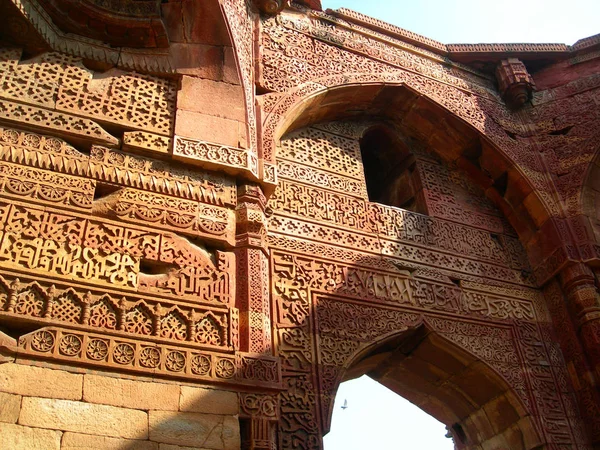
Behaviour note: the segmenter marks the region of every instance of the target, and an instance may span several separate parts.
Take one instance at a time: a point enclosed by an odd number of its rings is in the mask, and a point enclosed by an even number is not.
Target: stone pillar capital
[[[564,290],[568,292],[580,286],[584,286],[589,284],[594,285],[595,279],[593,272],[586,264],[580,263],[575,263],[564,268],[559,275],[561,284]]]

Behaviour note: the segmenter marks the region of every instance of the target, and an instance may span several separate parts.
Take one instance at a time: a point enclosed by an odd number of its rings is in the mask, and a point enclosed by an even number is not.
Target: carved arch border
[[[540,155],[533,152],[525,152],[522,147],[500,123],[508,123],[512,126],[521,126],[503,105],[439,81],[407,71],[400,70],[381,74],[351,73],[322,78],[305,83],[286,93],[271,93],[258,98],[262,119],[259,157],[265,165],[275,164],[281,137],[295,129],[315,123],[311,111],[317,108],[328,93],[341,89],[371,89],[378,86],[407,89],[431,102],[476,132],[502,164],[502,168],[508,175],[512,191],[510,196],[504,197],[496,191],[493,199],[517,231],[525,247],[529,240],[553,219],[564,217],[565,213],[559,202],[555,185],[547,175]],[[566,229],[561,235],[561,242],[549,255],[553,268],[540,270],[540,283],[546,281],[569,259],[578,259],[569,249],[576,240],[572,230]],[[481,176],[486,178],[487,187],[492,187],[495,181],[481,170]],[[541,261],[532,261],[532,267],[537,268]],[[330,115],[326,120],[334,120],[340,116]],[[365,99],[361,96],[360,101],[364,104]]]
[[[405,319],[396,330],[383,333],[366,342],[362,343],[346,354],[344,364],[337,371],[336,378],[327,386],[332,390],[331,394],[320,392],[323,427],[328,431],[330,426],[336,392],[347,373],[358,364],[362,364],[373,370],[373,366],[381,365],[382,359],[376,352],[388,344],[394,343],[385,350],[390,354],[389,358],[399,365],[399,354],[408,359],[424,343],[428,346],[427,350],[432,361],[436,356],[447,360],[435,366],[457,369],[457,362],[464,365],[462,369],[475,372],[498,389],[488,402],[481,405],[470,405],[473,409],[473,414],[467,418],[461,418],[457,423],[447,425],[455,440],[461,437],[471,440],[481,438],[480,442],[468,444],[473,446],[480,445],[487,439],[501,441],[506,434],[522,444],[522,448],[530,449],[537,448],[543,441],[544,420],[536,420],[536,411],[535,400],[526,396],[507,376],[507,370],[499,370],[501,363],[485,357],[481,348],[479,354],[469,349],[461,339],[452,339],[443,324],[453,319],[447,317],[404,311],[396,311],[398,316]],[[517,333],[510,324],[471,322],[459,320],[457,325],[490,328],[499,328],[513,336],[513,340],[506,343],[508,347],[514,347],[515,353],[520,359],[516,337]],[[455,377],[465,375],[459,371],[451,374],[440,386],[440,391],[447,389],[445,401],[454,394],[459,402],[463,397],[473,401],[469,393],[463,390],[456,384]],[[319,360],[318,377],[320,381],[319,388],[323,389],[323,375],[327,370],[323,368],[323,350],[320,343],[316,345]],[[507,411],[496,410],[497,417],[482,412],[496,402],[502,405]],[[425,406],[442,411],[450,411],[452,405],[439,405],[425,401]],[[517,374],[513,377],[525,384],[527,368],[521,366],[522,373]],[[502,421],[512,414],[514,422],[508,425],[504,423],[496,428],[495,420]],[[498,433],[493,437],[480,438],[493,429],[492,433]],[[408,400],[413,404],[420,394],[411,396]],[[458,448],[465,448],[466,442],[459,442]],[[440,350],[441,354],[433,354],[431,349]],[[444,398],[441,394],[438,402],[444,402]],[[369,362],[369,358],[375,359],[374,363]],[[354,373],[352,378],[358,375]]]
[[[587,257],[600,260],[600,181],[600,146],[600,130],[588,145],[595,145],[596,149],[586,168],[582,171],[581,184],[578,186],[577,211],[582,213],[587,223],[581,225],[581,233],[580,238],[586,240],[592,244]]]

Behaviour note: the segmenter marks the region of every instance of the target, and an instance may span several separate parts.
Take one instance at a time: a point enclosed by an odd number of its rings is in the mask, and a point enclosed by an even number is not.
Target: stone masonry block
[[[189,111],[197,112],[210,115],[242,122],[246,121],[246,111],[242,86],[192,77],[184,76],[182,80],[182,86],[177,98],[177,107]]]
[[[93,375],[85,375],[84,380],[83,399],[87,402],[135,409],[148,410],[152,409],[161,410],[178,410],[180,391],[179,386],[170,384],[159,383],[128,380],[110,377]]]
[[[158,444],[150,441],[124,439],[75,433],[69,432],[65,432],[62,438],[61,450],[149,450],[159,450]]]
[[[233,415],[238,414],[238,398],[237,394],[233,392],[214,389],[199,388],[183,386],[181,387],[180,408],[181,411],[214,414],[222,414]]]
[[[196,447],[178,446],[179,445],[164,444],[160,443],[162,444],[159,444],[159,450],[208,450],[208,449]]]
[[[223,81],[233,84],[240,84],[240,81],[237,68],[236,58],[232,47],[224,47],[224,56],[223,77]]]
[[[106,436],[119,437],[133,439],[148,439],[148,417],[146,412],[135,410],[102,405],[96,405],[80,402],[27,397],[23,399],[21,413],[19,419],[19,424],[43,428],[54,429]]]
[[[21,403],[21,396],[17,395],[0,392],[0,422],[12,423],[16,423],[18,419],[20,411]]]
[[[176,115],[175,132],[177,135],[220,144],[235,147],[239,147],[241,142],[245,142],[245,136],[242,140],[240,134],[241,123],[236,121],[217,117],[200,113],[178,109]]]
[[[48,430],[33,428],[12,424],[0,423],[0,444],[1,448],[13,450],[59,450],[61,442],[61,432],[53,430]]]
[[[216,46],[200,44],[176,43],[170,44],[170,51],[177,73],[184,75],[188,75],[215,80],[221,80],[223,76],[223,48],[220,46]]]
[[[18,364],[2,364],[0,367],[0,391],[16,394],[35,397],[45,397],[57,399],[80,400],[82,396],[83,375],[73,374],[60,370],[56,370]]]
[[[160,411],[149,411],[150,440],[162,443],[219,450],[238,450],[240,445],[239,423],[236,417],[194,413],[180,413]]]

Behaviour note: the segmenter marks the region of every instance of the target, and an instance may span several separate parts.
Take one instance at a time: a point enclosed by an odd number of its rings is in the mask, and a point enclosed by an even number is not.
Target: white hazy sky
[[[340,384],[335,402],[331,430],[324,438],[325,450],[454,450],[453,440],[445,437],[446,430],[444,425],[382,385],[366,376]],[[342,409],[343,401],[347,399],[347,409]]]
[[[465,0],[322,0],[323,9],[345,7],[385,21],[444,43],[513,43],[517,42],[540,43],[562,43],[571,45],[579,39],[600,33],[600,0],[592,0]]]
[[[600,0],[422,0],[322,0],[323,9],[345,7],[382,20],[444,43],[562,43],[571,45],[580,39],[600,33]],[[453,450],[452,440],[445,437],[445,427],[440,423],[378,383],[365,376],[341,385],[336,396],[331,431],[325,438],[325,450]],[[348,409],[341,410],[344,399],[348,399]]]

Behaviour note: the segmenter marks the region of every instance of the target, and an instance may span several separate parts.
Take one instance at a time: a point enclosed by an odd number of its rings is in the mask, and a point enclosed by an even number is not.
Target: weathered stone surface
[[[170,51],[173,58],[175,68],[179,74],[195,76],[214,80],[218,81],[222,79],[223,73],[223,47],[200,44],[174,43],[170,47]]]
[[[239,429],[239,423],[236,417],[194,413],[180,413],[156,411],[149,411],[150,440],[163,443],[185,446],[198,447],[220,450],[237,450],[240,444]]]
[[[48,21],[43,45],[29,42],[35,15],[7,7],[5,48],[0,49],[0,119],[14,128],[0,127],[0,330],[0,360],[42,361],[83,371],[107,370],[128,380],[12,366],[0,369],[0,419],[73,433],[70,443],[99,447],[145,445],[148,432],[158,439],[152,447],[221,448],[239,445],[236,396],[218,389],[238,390],[240,415],[251,422],[250,448],[274,448],[276,435],[284,447],[319,448],[338,381],[350,373],[368,373],[453,427],[454,436],[472,449],[593,448],[600,447],[600,331],[598,287],[600,260],[600,35],[573,44],[444,45],[348,10],[315,13],[319,0],[299,0],[301,8],[285,9],[276,18],[256,17],[255,5],[272,14],[284,6],[283,0],[175,0],[160,2],[122,0],[34,1],[42,8],[67,6],[78,33],[94,38],[105,20],[90,11],[109,3],[122,6],[120,25],[107,31],[127,45],[150,43],[137,33],[134,16],[149,7],[168,32],[157,37],[158,50],[107,47],[74,35],[64,36]],[[161,384],[199,381],[217,389],[179,388]],[[139,375],[160,383],[128,381]],[[228,181],[207,172],[228,172]]]
[[[47,430],[11,424],[0,423],[0,447],[9,450],[59,450],[61,443],[61,431]]]
[[[180,391],[179,386],[171,384],[137,381],[123,379],[111,377],[92,375],[84,375],[83,401],[128,408],[147,410],[153,409],[160,410],[178,410]]]
[[[161,444],[163,443],[159,444],[159,450],[209,450],[205,448],[193,447],[187,447],[175,445],[167,444]]]
[[[148,439],[148,417],[146,412],[136,410],[64,400],[57,400],[37,398],[24,398],[18,424],[43,428],[63,430],[103,436],[119,437],[133,439]]]
[[[243,130],[241,129],[243,124],[237,121],[200,113],[178,109],[176,117],[175,130],[176,134],[187,137],[234,147],[245,146],[245,139],[242,134]]]
[[[235,56],[232,47],[225,47],[224,52],[223,81],[229,83],[239,85],[240,83]]]
[[[2,364],[0,367],[0,389],[5,392],[34,397],[45,397],[59,399],[78,400],[82,398],[83,375],[73,374],[65,371],[18,364]]]
[[[181,386],[180,411],[214,414],[234,415],[238,413],[238,397],[235,392],[212,389]]]
[[[160,447],[157,443],[149,441],[124,439],[69,432],[64,432],[61,443],[61,450],[156,450]]]
[[[192,77],[184,76],[182,80],[182,87],[178,94],[177,103],[177,108],[243,122],[246,118],[245,104],[242,87],[238,85]]]
[[[21,396],[17,395],[0,392],[0,422],[12,423],[16,423],[19,416],[20,409],[21,405]]]

